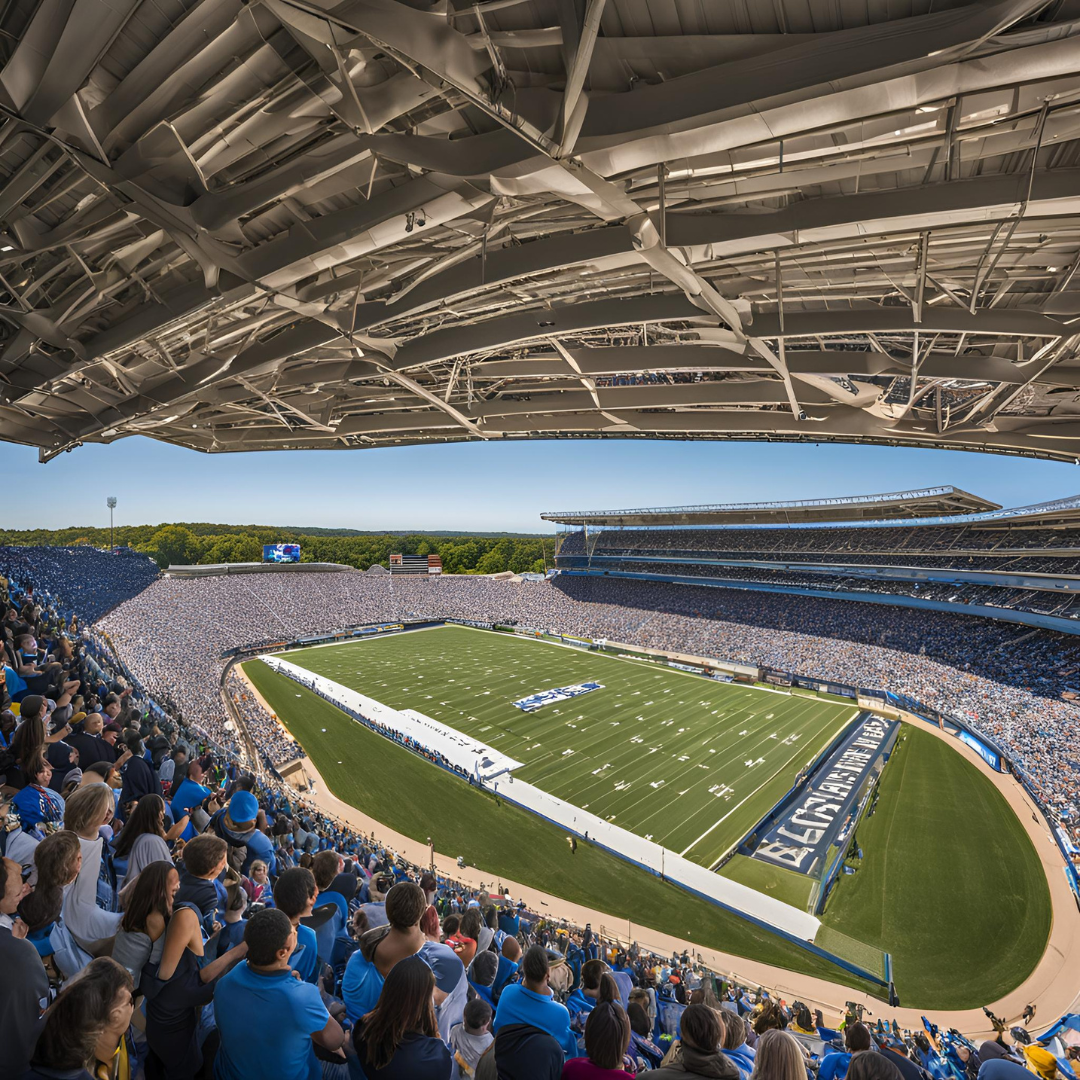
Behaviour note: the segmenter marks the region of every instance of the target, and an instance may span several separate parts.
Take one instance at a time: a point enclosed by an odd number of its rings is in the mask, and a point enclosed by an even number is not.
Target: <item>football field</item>
[[[523,763],[513,776],[703,865],[712,867],[790,788],[796,776],[858,714],[855,706],[707,679],[662,667],[534,640],[453,626],[289,652],[281,657],[396,709],[414,709]],[[523,712],[514,702],[548,691],[587,682],[602,684],[588,693]]]

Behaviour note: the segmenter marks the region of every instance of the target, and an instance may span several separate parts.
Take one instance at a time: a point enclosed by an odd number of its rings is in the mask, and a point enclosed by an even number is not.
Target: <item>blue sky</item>
[[[490,531],[550,531],[538,516],[545,511],[824,497],[884,492],[947,482],[1009,506],[1080,494],[1080,469],[1076,465],[970,453],[864,446],[570,440],[392,448],[381,450],[204,455],[141,438],[124,439],[110,446],[85,446],[41,466],[33,449],[0,443],[0,462],[9,495],[3,520],[11,528],[107,525],[106,495],[118,496],[117,524],[199,521],[355,528]]]

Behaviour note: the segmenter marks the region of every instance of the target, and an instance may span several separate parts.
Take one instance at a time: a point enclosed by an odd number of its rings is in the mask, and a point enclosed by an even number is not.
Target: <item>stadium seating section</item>
[[[607,529],[593,533],[587,542],[583,530],[567,534],[559,549],[558,564],[565,569],[626,572],[697,578],[714,583],[753,582],[763,586],[881,594],[961,605],[975,605],[1071,619],[1080,618],[1078,595],[1057,587],[1063,583],[1037,580],[1027,583],[966,580],[965,573],[1076,576],[1080,567],[1080,531],[1073,529],[1013,529],[959,524],[893,527]],[[940,581],[913,580],[907,568],[957,572],[955,579]],[[828,570],[797,569],[783,564],[827,564]],[[715,560],[735,565],[715,565]]]
[[[55,705],[52,729],[99,708],[115,719],[126,745],[152,763],[149,783],[176,797],[183,783],[227,784],[225,810],[212,803],[189,824],[221,838],[235,869],[220,915],[226,926],[209,946],[221,961],[204,980],[235,961],[226,913],[269,902],[271,884],[255,858],[266,848],[271,880],[294,867],[313,867],[325,892],[342,896],[341,913],[327,915],[335,933],[310,945],[326,980],[306,1006],[313,1014],[337,996],[351,1009],[350,971],[368,964],[368,937],[350,934],[343,912],[362,911],[358,931],[384,911],[382,893],[394,884],[421,880],[440,917],[453,920],[478,907],[484,927],[474,940],[452,921],[446,935],[453,946],[429,961],[438,980],[464,1001],[466,950],[509,932],[541,945],[580,983],[585,960],[604,958],[623,997],[637,983],[646,1020],[631,1042],[635,1069],[656,1065],[675,1034],[690,991],[719,986],[730,1031],[784,1027],[818,1056],[837,1035],[794,1003],[777,1003],[682,954],[666,958],[540,913],[529,913],[450,878],[433,879],[379,843],[321,812],[283,787],[272,769],[258,780],[241,772],[241,739],[222,701],[224,688],[267,766],[283,763],[301,752],[227,664],[235,652],[370,623],[451,618],[514,625],[775,668],[834,681],[886,687],[932,706],[948,706],[1007,749],[1074,842],[1080,790],[1080,731],[1072,698],[1080,669],[1080,645],[1073,637],[964,616],[827,599],[566,574],[542,582],[461,577],[395,579],[359,572],[166,578],[145,557],[87,549],[2,548],[0,562],[11,599],[5,631],[29,629],[43,646],[55,646],[77,617],[79,651],[31,676]],[[73,1000],[96,980],[128,979],[113,960],[90,958],[101,946],[86,927],[106,925],[110,942],[120,927],[116,895],[135,850],[114,861],[96,883],[102,846],[114,832],[111,798],[100,828],[79,789],[116,769],[105,752],[98,774],[55,760],[69,807],[48,800],[17,802],[17,842],[7,853],[31,872],[34,891],[20,901],[32,940],[54,979],[0,980],[0,1029],[6,1051],[50,1076],[46,1051],[56,1008],[35,1047],[37,1027],[6,1022],[85,967],[85,973],[60,992]],[[193,1077],[199,1052],[177,1056],[177,1040],[195,1040],[204,997],[171,996],[178,982],[139,960],[130,970],[145,979],[146,1022],[117,1037],[137,1076],[170,1076]],[[80,871],[71,890],[34,851],[78,815],[89,894]],[[924,1052],[920,1040],[908,1040],[910,1052],[939,1077],[960,1080],[975,1048],[954,1031]],[[3,720],[7,788],[35,792],[20,771],[28,763],[7,712]],[[915,553],[919,558],[949,561],[955,535],[928,528]],[[603,548],[627,556],[659,550],[656,535],[622,533]],[[683,531],[674,550],[716,553],[715,531]],[[565,1033],[564,1051],[585,1053],[581,1033],[590,1005],[578,990],[576,1026]],[[757,555],[764,534],[751,530],[726,535],[725,551]],[[824,530],[790,530],[787,552],[807,556]],[[467,969],[473,997],[496,999],[485,964]],[[219,1062],[235,1045],[228,1009],[218,1006]],[[185,862],[181,898],[198,902],[197,857]],[[117,936],[113,956],[126,963],[139,934]],[[749,1080],[735,1039],[730,1080]],[[898,1036],[878,1026],[873,1037],[881,1048],[897,1044]],[[866,534],[851,529],[848,549],[866,551]],[[24,709],[36,704],[29,687],[16,692]],[[917,530],[884,530],[896,545]],[[274,917],[248,912],[271,935]],[[250,823],[258,808],[273,840]],[[126,778],[119,802],[120,817],[130,810]],[[1016,559],[1016,554],[973,555],[961,559]],[[183,978],[200,980],[194,956]],[[182,747],[205,773],[172,752]],[[178,759],[169,780],[163,764]],[[24,670],[9,646],[7,660]],[[1031,1046],[1027,1061],[1044,1061]],[[339,1031],[327,1014],[326,1032]]]

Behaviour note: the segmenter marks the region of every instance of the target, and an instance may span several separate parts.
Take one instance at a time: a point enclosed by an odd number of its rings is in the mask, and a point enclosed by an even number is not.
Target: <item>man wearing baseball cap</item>
[[[211,818],[210,829],[232,847],[246,846],[246,856],[240,872],[247,875],[252,862],[258,859],[266,862],[271,874],[276,875],[276,862],[272,840],[257,828],[259,806],[256,797],[250,791],[239,789],[233,795],[225,806]]]

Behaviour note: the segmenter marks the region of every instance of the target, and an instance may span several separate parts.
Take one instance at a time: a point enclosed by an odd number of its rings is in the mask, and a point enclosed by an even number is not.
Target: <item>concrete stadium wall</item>
[[[166,576],[191,578],[256,573],[339,572],[356,569],[343,564],[317,562],[299,563],[251,563],[191,565],[170,565],[164,572]]]

